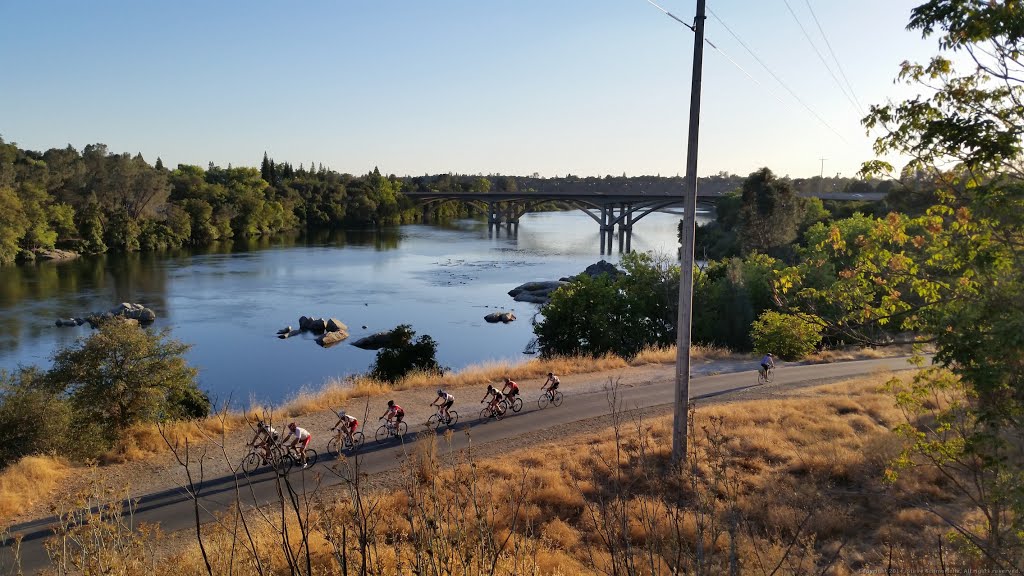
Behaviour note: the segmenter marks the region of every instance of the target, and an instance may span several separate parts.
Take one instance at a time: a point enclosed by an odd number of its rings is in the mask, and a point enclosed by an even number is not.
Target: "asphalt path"
[[[481,404],[456,404],[453,408],[461,413],[459,421],[453,428],[457,431],[471,430],[471,434],[453,434],[451,440],[454,449],[466,448],[471,437],[474,445],[506,440],[521,434],[608,415],[610,411],[607,395],[602,391],[575,394],[566,394],[560,407],[549,405],[544,409],[539,408],[536,396],[523,396],[524,405],[520,413],[508,412],[501,421],[479,419]],[[216,514],[229,508],[239,499],[249,505],[262,505],[279,501],[282,485],[276,473],[268,467],[262,467],[250,476],[240,470],[237,474],[204,480],[197,488],[201,520],[208,523]],[[884,359],[782,367],[776,371],[771,388],[829,382],[884,371],[911,369],[905,357]],[[135,501],[133,523],[158,523],[166,533],[195,526],[195,505],[185,488],[175,488],[145,495]],[[374,429],[364,429],[366,441],[359,451],[359,469],[361,474],[374,474],[398,467],[406,454],[412,450],[418,434],[425,429],[420,423],[409,422],[409,434],[380,444],[374,440]],[[10,527],[9,533],[23,535],[21,547],[22,566],[29,573],[47,567],[48,561],[42,542],[52,533],[58,519],[50,517]],[[342,483],[343,479],[329,470],[337,455],[326,453],[326,438],[314,439],[312,446],[320,452],[318,463],[306,469],[293,468],[288,478],[292,486],[300,495]],[[690,398],[696,403],[747,390],[756,386],[757,372],[739,372],[710,376],[695,377],[691,381]],[[674,403],[674,374],[639,385],[619,388],[618,395],[623,410],[653,408]]]

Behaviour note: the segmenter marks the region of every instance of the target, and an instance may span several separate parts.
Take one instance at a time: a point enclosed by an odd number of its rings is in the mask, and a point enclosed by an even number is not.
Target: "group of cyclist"
[[[280,434],[274,427],[267,423],[259,420],[252,445],[261,449],[265,465],[274,444],[285,445],[289,439],[294,437],[289,447],[296,449],[301,458],[304,469],[308,466],[306,459],[306,450],[312,437],[308,431],[292,422],[287,425],[287,434],[279,441]],[[485,395],[481,402],[486,402],[490,396],[489,408],[493,411],[504,398],[508,398],[511,403],[519,393],[519,385],[509,377],[504,377],[504,385],[500,391],[492,385],[488,385]],[[359,423],[358,419],[342,410],[337,413],[338,420],[330,430],[345,434],[347,445],[351,445]],[[446,423],[451,421],[450,409],[454,404],[455,396],[442,389],[437,389],[437,396],[430,406],[436,406],[444,414]],[[387,404],[387,410],[378,420],[387,419],[388,426],[396,426],[404,420],[405,410],[390,399]],[[560,383],[559,378],[550,372],[541,390],[552,396]]]

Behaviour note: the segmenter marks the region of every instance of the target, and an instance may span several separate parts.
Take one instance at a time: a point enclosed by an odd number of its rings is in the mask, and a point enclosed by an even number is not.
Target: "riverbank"
[[[476,405],[488,383],[497,384],[506,374],[519,382],[526,400],[533,402],[548,370],[560,375],[566,396],[601,390],[610,379],[618,379],[626,385],[635,385],[670,375],[674,371],[675,349],[647,350],[629,363],[617,357],[534,360],[520,364],[500,363],[482,365],[440,378],[414,374],[392,387],[366,378],[329,382],[321,391],[303,391],[279,408],[256,408],[245,413],[223,412],[204,421],[172,424],[162,429],[152,426],[137,426],[117,450],[98,462],[73,467],[60,459],[51,459],[53,473],[36,472],[32,477],[39,480],[29,483],[17,480],[25,476],[24,461],[0,473],[0,486],[7,486],[0,501],[0,517],[9,525],[49,514],[49,506],[56,496],[78,493],[97,483],[126,490],[132,496],[181,487],[187,480],[167,445],[184,446],[187,440],[192,450],[208,450],[211,454],[203,460],[207,477],[233,474],[244,453],[257,418],[265,418],[279,427],[293,419],[314,434],[313,446],[319,450],[326,444],[329,429],[336,421],[334,409],[345,408],[364,424],[383,413],[387,399],[392,398],[406,409],[410,428],[425,421],[434,412],[429,406],[439,385],[457,396],[457,405]],[[698,376],[757,369],[756,357],[712,348],[693,349],[693,375]],[[876,351],[862,350],[861,357],[895,356],[906,352],[902,349]],[[31,461],[32,469],[47,468],[45,458]],[[811,361],[826,361],[837,354],[830,353]]]

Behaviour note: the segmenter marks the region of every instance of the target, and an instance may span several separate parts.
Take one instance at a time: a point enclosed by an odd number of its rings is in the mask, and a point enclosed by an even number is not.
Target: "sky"
[[[265,151],[278,162],[318,163],[358,175],[376,168],[395,174],[638,175],[684,174],[694,34],[644,0],[311,0],[299,2],[248,0],[104,1],[0,1],[0,137],[32,150],[105,142],[113,152],[141,153],[150,162],[257,166]],[[924,60],[936,52],[935,42],[905,29],[911,9],[922,0],[708,0],[707,38],[719,49],[704,48],[698,174],[749,173],[765,165],[783,176],[854,175],[862,162],[873,158],[872,140],[859,123],[869,105],[914,95],[894,81],[901,60]],[[811,6],[861,106],[850,103],[804,36],[790,7],[828,62],[832,58],[807,7]],[[655,0],[687,23],[693,20],[695,0]],[[782,87],[723,26],[723,22],[787,87]]]

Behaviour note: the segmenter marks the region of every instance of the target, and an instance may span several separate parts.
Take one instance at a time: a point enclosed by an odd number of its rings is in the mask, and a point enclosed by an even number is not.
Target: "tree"
[[[606,273],[593,277],[584,274],[552,293],[550,301],[542,309],[543,319],[533,326],[541,356],[585,355],[598,356],[611,353],[630,359],[646,347],[670,346],[675,340],[676,333],[679,267],[649,254],[634,253],[623,256],[622,266],[626,273],[614,277]]]
[[[109,442],[113,441],[132,425],[141,422],[206,416],[210,402],[196,402],[203,396],[196,384],[197,370],[187,365],[183,355],[190,347],[170,338],[168,331],[156,332],[140,327],[136,323],[115,318],[102,323],[97,332],[80,342],[57,352],[47,380],[53,391],[68,395],[79,417],[101,425]]]
[[[428,335],[424,335],[414,341],[415,334],[410,325],[399,325],[390,332],[389,343],[378,351],[375,362],[371,370],[371,376],[389,382],[396,382],[406,375],[412,372],[424,372],[442,374],[445,370],[438,363],[436,359],[437,343]]]
[[[32,367],[11,373],[0,370],[0,426],[5,432],[0,437],[0,470],[25,455],[54,451],[61,452],[70,447],[69,436],[71,418],[70,405],[61,397],[48,390],[42,382],[43,374]]]
[[[836,228],[818,245],[820,258],[836,263],[833,284],[827,291],[807,283],[814,261],[782,272],[776,284],[780,294],[796,313],[826,309],[821,319],[840,329],[855,324],[879,327],[850,334],[870,343],[886,332],[914,330],[936,346],[936,361],[942,369],[922,371],[909,388],[893,381],[899,404],[913,418],[902,429],[911,441],[901,464],[927,464],[941,473],[955,490],[972,501],[977,522],[951,522],[966,553],[983,559],[984,567],[1012,572],[1024,570],[1024,461],[1020,452],[1024,430],[1024,176],[1021,131],[1024,124],[1024,67],[1019,56],[1024,52],[1024,14],[1018,2],[963,0],[932,0],[913,9],[909,28],[938,36],[941,50],[965,55],[973,64],[968,72],[958,73],[949,57],[941,53],[926,64],[904,63],[898,78],[923,88],[924,97],[872,107],[863,124],[881,134],[874,145],[878,155],[895,153],[912,159],[900,175],[934,182],[934,204],[918,215],[889,214],[851,243]],[[893,173],[892,166],[879,160],[865,164],[865,174]]]
[[[742,205],[739,216],[740,240],[744,253],[756,252],[771,253],[773,249],[791,244],[796,238],[798,225],[801,219],[799,202],[788,182],[779,179],[767,168],[763,168],[751,174],[744,182],[742,189]]]
[[[6,187],[0,187],[0,264],[12,264],[20,251],[19,244],[26,231],[27,227],[20,199],[13,189]]]

